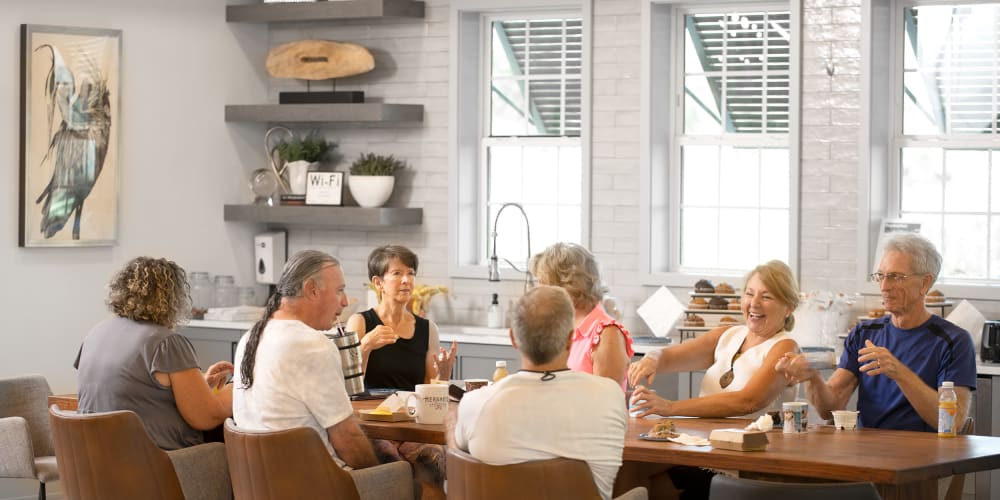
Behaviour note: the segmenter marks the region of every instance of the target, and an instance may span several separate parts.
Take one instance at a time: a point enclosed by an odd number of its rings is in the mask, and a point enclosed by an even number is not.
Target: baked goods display
[[[739,311],[742,309],[741,306],[739,299],[730,299],[727,305],[727,310],[734,311]]]
[[[687,327],[704,327],[705,323],[704,318],[695,314],[688,314],[685,318],[683,324]]]
[[[938,290],[934,289],[929,292],[928,293],[925,298],[925,302],[930,303],[940,303],[945,302],[945,297],[943,293]]]
[[[722,282],[715,286],[715,290],[714,293],[719,294],[731,294],[735,293],[734,287],[728,283]]]
[[[675,429],[675,426],[672,420],[664,419],[656,423],[647,433],[647,437],[660,438],[675,438],[679,436]]]
[[[705,279],[702,279],[697,281],[694,285],[694,289],[696,293],[716,293],[716,289],[711,282]]]
[[[708,308],[715,310],[727,310],[728,306],[728,301],[721,297],[712,297],[708,304]]]
[[[868,316],[871,318],[879,318],[885,315],[886,311],[882,308],[875,308],[868,311]]]
[[[688,303],[688,309],[709,309],[709,302],[703,298],[699,297],[695,297]]]
[[[722,316],[718,321],[718,325],[734,325],[739,323],[739,320],[732,316]]]

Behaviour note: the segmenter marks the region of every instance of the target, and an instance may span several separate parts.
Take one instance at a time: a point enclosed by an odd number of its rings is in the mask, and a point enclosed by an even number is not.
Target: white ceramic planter
[[[311,163],[303,160],[291,162],[285,163],[285,170],[288,178],[291,194],[302,195],[306,194],[306,184],[309,168],[317,163],[315,162]]]
[[[391,195],[394,186],[395,176],[364,176],[352,175],[349,179],[348,186],[352,195],[361,207],[371,208],[380,207],[385,204]]]

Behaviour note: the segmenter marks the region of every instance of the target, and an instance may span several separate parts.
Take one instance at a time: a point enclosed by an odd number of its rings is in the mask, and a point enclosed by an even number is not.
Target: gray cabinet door
[[[492,379],[496,361],[503,360],[507,362],[508,373],[512,373],[520,369],[520,358],[516,350],[511,346],[504,346],[480,344],[460,343],[458,347],[456,364],[452,377],[456,379],[472,379],[477,378]]]

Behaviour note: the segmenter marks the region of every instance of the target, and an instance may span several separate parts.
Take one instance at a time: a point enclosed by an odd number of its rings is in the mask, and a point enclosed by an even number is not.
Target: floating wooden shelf
[[[318,206],[282,206],[272,207],[261,205],[224,205],[224,220],[263,223],[275,225],[329,227],[345,227],[384,228],[409,225],[418,225],[422,223],[422,208],[377,208]]]
[[[225,122],[271,122],[294,123],[380,123],[421,122],[423,118],[423,106],[418,104],[391,104],[373,103],[306,104],[226,105],[225,110]]]
[[[226,22],[254,22],[259,23],[272,22],[317,21],[384,18],[424,18],[425,2],[408,0],[338,0],[336,1],[299,2],[289,2],[264,4],[230,5],[226,6]]]

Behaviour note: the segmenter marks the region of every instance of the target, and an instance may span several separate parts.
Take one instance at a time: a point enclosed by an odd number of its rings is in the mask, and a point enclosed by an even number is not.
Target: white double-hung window
[[[896,76],[891,95],[896,103],[891,138],[889,179],[890,193],[889,216],[921,223],[921,234],[933,241],[943,256],[942,281],[959,284],[1000,284],[1000,98],[1000,3],[932,4],[897,2],[892,10],[895,29],[893,62]]]
[[[651,12],[648,167],[650,171],[649,262],[652,276],[672,273],[720,275],[741,273],[771,258],[789,262],[792,257],[792,205],[796,198],[790,146],[793,35],[792,16],[787,5],[739,3],[714,4],[652,3]]]
[[[523,270],[528,256],[528,228],[520,211],[511,206],[496,217],[505,204],[518,203],[530,222],[530,247],[532,254],[557,241],[585,243],[586,195],[587,187],[582,139],[584,132],[584,20],[580,9],[499,8],[495,5],[474,6],[476,2],[460,1],[456,10],[452,83],[456,98],[452,105],[452,126],[455,139],[452,172],[452,225],[454,241],[450,247],[453,276],[485,277],[483,267],[492,251],[494,225],[496,229],[496,255]]]

